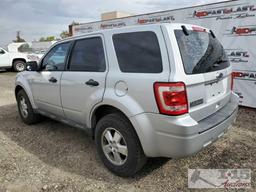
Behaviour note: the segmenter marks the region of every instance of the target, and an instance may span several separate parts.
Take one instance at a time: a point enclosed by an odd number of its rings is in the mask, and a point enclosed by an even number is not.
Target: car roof
[[[76,39],[77,38],[85,37],[89,35],[99,34],[103,34],[108,32],[112,32],[115,33],[121,30],[130,29],[140,29],[147,28],[149,26],[158,26],[175,25],[189,25],[187,24],[171,23],[156,23],[158,24],[153,24],[137,25],[133,25],[127,26],[116,28],[107,29],[99,30],[91,32],[87,32],[83,34],[79,35],[77,35],[70,37],[64,39],[57,42],[59,43],[67,41]]]
[[[132,29],[140,29],[147,28],[147,31],[149,26],[171,26],[175,28],[179,28],[183,25],[189,28],[191,28],[193,26],[202,27],[200,26],[183,23],[155,23],[153,24],[136,25],[132,25],[123,27],[107,29],[94,31],[92,32],[87,32],[83,34],[80,35],[76,35],[71,37],[66,38],[55,43],[54,45],[61,43],[67,42],[89,36],[94,35],[103,34],[108,32],[117,33],[122,30],[123,32],[126,28],[127,30]]]

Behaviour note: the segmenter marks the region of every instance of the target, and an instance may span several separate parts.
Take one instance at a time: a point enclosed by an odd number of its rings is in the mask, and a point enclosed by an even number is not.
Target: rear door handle
[[[56,83],[57,81],[57,79],[53,77],[51,77],[48,81],[52,83]]]
[[[93,86],[98,86],[100,84],[98,82],[92,79],[88,80],[90,81],[85,82],[86,85]]]

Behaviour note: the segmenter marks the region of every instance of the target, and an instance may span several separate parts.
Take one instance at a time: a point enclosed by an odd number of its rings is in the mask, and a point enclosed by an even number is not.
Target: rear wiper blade
[[[221,59],[216,62],[218,64],[226,62],[228,62],[228,60],[223,60]]]
[[[228,60],[219,60],[215,62],[212,66],[213,68],[217,67],[222,63],[228,62]]]

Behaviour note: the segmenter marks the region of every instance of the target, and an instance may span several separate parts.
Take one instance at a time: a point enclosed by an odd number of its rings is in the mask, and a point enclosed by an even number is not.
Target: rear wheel
[[[107,115],[98,121],[96,128],[96,132],[95,136],[97,149],[100,157],[106,167],[111,171],[120,176],[124,177],[128,177],[132,176],[142,168],[146,161],[146,158],[137,135],[134,129],[129,121],[123,115],[118,113],[117,113]]]
[[[33,109],[29,99],[27,95],[24,90],[20,90],[17,94],[17,103],[20,116],[23,122],[29,125],[32,124],[39,122],[41,120],[41,116],[40,115],[35,113]]]
[[[21,72],[25,70],[25,62],[21,60],[16,60],[18,61],[14,61],[13,66],[14,71],[19,72]]]

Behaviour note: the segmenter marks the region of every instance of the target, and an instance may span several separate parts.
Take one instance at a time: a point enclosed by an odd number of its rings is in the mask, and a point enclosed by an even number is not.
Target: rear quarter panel
[[[169,77],[170,71],[169,60],[164,37],[160,25],[156,26],[152,26],[136,27],[127,28],[110,31],[106,31],[104,34],[106,43],[106,47],[109,64],[109,71],[107,75],[106,82],[106,89],[104,95],[103,102],[99,104],[102,105],[107,104],[115,107],[119,109],[126,114],[127,117],[130,117],[140,113],[150,112],[153,113],[159,113],[154,94],[154,90],[153,86],[155,82],[167,82]],[[138,32],[140,31],[153,31],[157,36],[161,52],[163,71],[160,73],[125,73],[120,71],[115,51],[114,45],[112,39],[113,34],[134,32]]]

